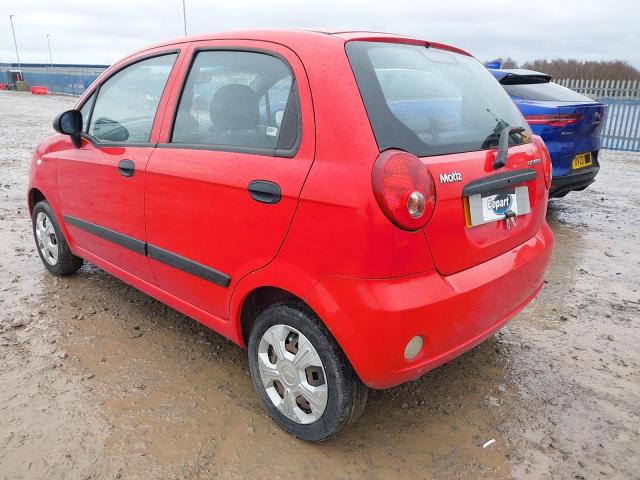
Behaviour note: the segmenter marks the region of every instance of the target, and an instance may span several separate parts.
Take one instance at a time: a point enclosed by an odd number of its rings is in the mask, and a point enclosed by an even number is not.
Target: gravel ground
[[[34,145],[51,131],[51,118],[74,103],[71,98],[0,92],[0,402],[0,478],[94,479],[135,478],[391,478],[637,478],[640,467],[640,177],[640,155],[604,152],[599,180],[587,190],[551,202],[547,218],[556,235],[556,248],[544,289],[536,300],[496,335],[472,351],[416,381],[391,390],[373,392],[363,418],[344,433],[320,445],[306,444],[283,433],[269,420],[252,389],[244,352],[214,333],[87,263],[76,276],[58,279],[45,272],[35,251],[25,199],[28,165]],[[482,445],[493,438],[496,442],[485,449]]]

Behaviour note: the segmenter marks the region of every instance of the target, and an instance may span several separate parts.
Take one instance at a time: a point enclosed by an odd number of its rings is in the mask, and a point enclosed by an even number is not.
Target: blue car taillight
[[[546,125],[554,127],[563,127],[568,125],[577,123],[582,116],[580,113],[563,114],[557,113],[552,114],[543,114],[525,115],[525,118],[529,125]]]

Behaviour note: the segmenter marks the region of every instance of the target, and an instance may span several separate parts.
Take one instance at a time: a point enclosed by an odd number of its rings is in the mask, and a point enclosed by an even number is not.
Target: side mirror
[[[68,110],[58,115],[53,122],[53,127],[56,132],[70,136],[73,144],[78,149],[81,145],[81,135],[83,127],[82,113],[78,110]]]

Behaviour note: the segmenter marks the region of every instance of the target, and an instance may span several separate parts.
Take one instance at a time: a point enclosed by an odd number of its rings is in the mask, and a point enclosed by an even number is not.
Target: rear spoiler
[[[503,85],[534,84],[549,83],[553,76],[546,74],[529,70],[521,69],[503,70],[501,69],[489,69],[496,79]]]

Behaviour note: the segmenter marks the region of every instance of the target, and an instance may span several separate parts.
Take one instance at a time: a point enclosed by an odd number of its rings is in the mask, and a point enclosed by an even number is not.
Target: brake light
[[[529,115],[525,115],[525,118],[530,125],[547,125],[553,127],[563,127],[568,125],[577,123],[583,115],[577,113],[572,114],[549,114]]]
[[[375,197],[381,209],[390,221],[400,228],[406,230],[417,230],[423,227],[429,220],[433,214],[435,207],[436,197],[434,180],[429,171],[417,157],[409,153],[397,150],[388,150],[380,154],[374,165],[372,173],[372,184]]]

